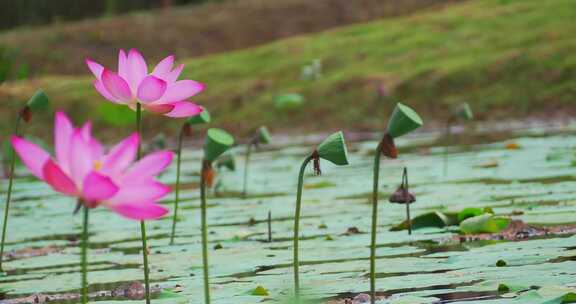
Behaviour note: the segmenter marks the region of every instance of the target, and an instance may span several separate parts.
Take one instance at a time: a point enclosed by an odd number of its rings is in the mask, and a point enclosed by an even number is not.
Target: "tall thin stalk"
[[[150,304],[150,295],[149,276],[148,253],[148,249],[147,242],[145,221],[141,219],[140,225],[142,244],[142,254],[143,258],[144,270],[145,290],[146,304]],[[142,115],[141,104],[137,102],[136,115],[136,130],[140,137],[137,150],[137,159],[140,159],[141,155],[141,144],[143,139],[142,132],[142,123],[141,125]]]
[[[88,303],[88,292],[87,271],[87,258],[88,236],[89,238],[88,231],[89,213],[89,209],[87,206],[83,206],[83,231],[82,236],[81,259],[82,283],[82,303],[84,304]]]
[[[450,119],[446,122],[445,131],[445,137],[446,141],[443,152],[443,174],[446,178],[447,175],[448,167],[448,139],[450,138],[451,128],[451,121]]]
[[[411,235],[412,233],[412,225],[410,213],[410,204],[412,203],[410,199],[407,199],[409,200],[405,202],[406,206],[406,214],[407,222],[408,234]],[[404,167],[403,176],[403,184],[406,190],[406,192],[410,197],[409,191],[408,176],[407,169],[408,168]]]
[[[181,160],[181,156],[182,144],[185,131],[184,132],[184,126],[180,131],[178,139],[177,154],[177,161],[176,182],[175,191],[174,212],[173,217],[171,234],[170,243],[172,246],[174,243],[175,233],[178,214],[179,197],[180,183]]]
[[[207,240],[208,236],[207,229],[207,216],[206,208],[207,210],[206,195],[206,178],[207,170],[210,170],[210,163],[204,159],[202,166],[201,179],[200,185],[201,199],[201,224],[202,246],[203,272],[204,278],[204,290],[205,304],[210,304],[210,294],[208,260],[208,247]]]
[[[268,241],[270,244],[273,240],[272,235],[272,218],[271,211],[268,211],[267,225],[268,229]]]
[[[11,195],[13,186],[13,181],[14,173],[16,158],[16,154],[13,147],[11,145],[11,156],[9,176],[9,182],[7,192],[5,207],[4,218],[2,230],[2,237],[0,245],[0,272],[3,272],[2,264],[4,255],[4,248],[6,236],[8,219],[9,212],[11,199]],[[14,128],[14,135],[17,136],[19,135],[19,128],[22,118],[20,114],[19,114],[16,120]]]
[[[411,235],[412,233],[412,225],[410,213],[410,203],[406,203],[406,210],[407,222],[408,234]]]
[[[370,251],[370,288],[371,304],[375,304],[376,298],[376,283],[375,285],[376,277],[375,269],[376,249],[376,237],[377,229],[378,207],[378,198],[379,190],[378,192],[380,162],[382,151],[382,141],[377,147],[374,159],[373,178],[372,208],[371,240]]]
[[[251,141],[247,144],[247,148],[245,156],[244,175],[243,186],[243,190],[242,194],[245,199],[247,195],[247,187],[248,175],[249,163],[251,154],[252,144],[253,146],[253,141]]]
[[[298,300],[300,287],[299,280],[299,227],[301,208],[301,200],[303,185],[303,179],[306,167],[313,158],[312,154],[304,160],[301,166],[298,179],[298,183],[296,205],[294,218],[293,251],[293,261],[294,283],[294,288],[295,296]]]

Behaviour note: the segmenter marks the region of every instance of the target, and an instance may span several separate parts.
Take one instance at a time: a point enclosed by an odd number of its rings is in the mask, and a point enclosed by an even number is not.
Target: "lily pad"
[[[443,228],[449,226],[456,225],[458,222],[457,218],[457,214],[451,213],[444,213],[437,211],[435,211],[416,216],[412,220],[412,229],[417,229],[431,227]],[[395,231],[404,230],[408,229],[408,223],[409,222],[405,221],[400,224],[392,227],[389,231]]]
[[[484,233],[496,233],[500,232],[508,227],[511,222],[509,218],[500,217],[489,214],[484,214],[469,218],[460,223],[460,228],[461,232],[465,234]]]
[[[484,209],[480,208],[473,207],[464,208],[464,209],[458,213],[458,221],[459,223],[467,219],[468,218],[474,217],[486,213]]]

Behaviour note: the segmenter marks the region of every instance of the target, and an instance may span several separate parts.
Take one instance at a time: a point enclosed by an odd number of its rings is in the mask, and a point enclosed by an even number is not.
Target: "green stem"
[[[145,221],[141,220],[140,223],[141,234],[142,244],[142,252],[144,268],[145,292],[146,300],[146,304],[150,304],[150,295],[149,276],[148,253],[148,249],[147,242]],[[142,135],[142,123],[141,125],[142,115],[141,104],[137,102],[136,115],[136,130],[140,136],[140,140],[138,144],[137,151],[137,159],[140,159],[141,155],[141,151]]]
[[[407,202],[406,205],[406,213],[408,228],[408,234],[411,235],[412,233],[412,225],[410,213],[410,203]]]
[[[271,243],[273,239],[272,236],[272,218],[271,211],[268,211],[268,224],[267,222],[268,230],[268,242]]]
[[[376,248],[377,221],[378,215],[378,196],[379,172],[381,155],[382,143],[380,143],[377,147],[374,160],[373,177],[372,209],[371,239],[370,252],[370,288],[371,304],[375,304],[376,298],[376,286],[375,282],[376,278],[375,268]]]
[[[182,128],[179,135],[178,139],[177,154],[177,165],[176,178],[175,195],[174,210],[171,235],[170,242],[172,246],[174,243],[175,233],[178,214],[179,197],[180,183],[181,159],[181,155],[182,145],[184,134],[184,128]]]
[[[13,180],[16,158],[16,154],[13,147],[11,145],[11,155],[9,177],[9,181],[6,199],[4,217],[3,225],[2,230],[2,236],[0,246],[0,272],[3,272],[2,264],[4,255],[4,248],[6,236],[8,219],[9,212],[11,199],[11,195],[13,186]],[[21,115],[18,115],[14,128],[14,135],[17,136],[19,135],[19,127],[21,120]]]
[[[140,138],[137,149],[137,159],[140,159],[141,155],[141,144],[143,140],[142,131],[142,122],[141,124],[142,118],[142,113],[141,104],[137,102],[136,113],[136,131],[138,134]]]
[[[88,234],[89,207],[84,206],[83,219],[82,247],[81,248],[81,260],[82,282],[82,303],[84,304],[88,303],[88,294],[87,271],[87,260]]]
[[[202,246],[202,251],[204,283],[204,290],[205,304],[210,304],[210,294],[208,260],[208,239],[207,226],[206,211],[207,207],[206,198],[206,183],[205,176],[209,167],[209,161],[204,160],[202,165],[201,180],[200,184],[201,198],[201,224]]]
[[[448,139],[450,138],[450,134],[451,122],[449,119],[446,124],[445,132],[445,136],[446,142],[444,147],[443,156],[443,174],[445,178],[447,176],[448,164]]]
[[[248,174],[249,162],[251,154],[252,142],[252,141],[248,143],[245,158],[244,174],[243,189],[243,197],[246,198],[247,194],[247,188]]]
[[[149,276],[148,254],[147,238],[146,235],[146,230],[145,221],[141,220],[140,223],[141,234],[142,242],[142,251],[144,267],[145,292],[146,298],[146,304],[150,304],[150,297]]]
[[[303,179],[306,167],[313,158],[311,154],[304,161],[301,166],[298,179],[298,184],[296,204],[294,219],[293,238],[293,261],[294,283],[294,289],[295,295],[298,300],[299,297],[299,292],[300,288],[299,279],[299,227],[301,208],[301,200],[303,185]]]

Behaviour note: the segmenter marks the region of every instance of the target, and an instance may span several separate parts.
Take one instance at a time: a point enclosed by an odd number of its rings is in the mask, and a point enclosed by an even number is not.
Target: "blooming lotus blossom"
[[[118,69],[117,73],[110,70],[90,59],[86,59],[86,64],[96,78],[94,85],[95,89],[105,98],[115,103],[128,105],[133,110],[138,102],[148,111],[165,115],[165,116],[177,118],[194,116],[202,112],[202,108],[191,102],[187,101],[187,99],[203,91],[205,86],[201,83],[193,80],[177,80],[184,66],[180,64],[174,68],[174,55],[169,56],[164,59],[149,73],[147,64],[141,53],[132,48],[127,55],[124,50],[119,50]]]
[[[37,145],[17,136],[11,137],[11,143],[23,162],[33,175],[49,184],[54,190],[63,194],[79,198],[88,207],[93,208],[102,205],[127,218],[139,220],[156,219],[166,214],[168,210],[156,202],[171,191],[169,187],[157,181],[154,177],[164,170],[172,161],[173,153],[169,151],[160,151],[149,155],[134,163],[140,138],[136,132],[114,146],[106,155],[102,146],[91,134],[91,123],[86,123],[80,128],[75,128],[64,113],[58,111],[55,118],[55,158]]]

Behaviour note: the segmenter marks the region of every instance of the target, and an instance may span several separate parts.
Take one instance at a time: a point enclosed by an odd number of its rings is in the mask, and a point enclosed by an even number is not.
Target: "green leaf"
[[[460,223],[468,218],[474,217],[486,213],[482,208],[468,207],[469,208],[465,208],[458,213],[458,223]]]
[[[269,296],[269,293],[267,289],[261,286],[257,286],[251,293],[251,295],[256,296]]]
[[[497,287],[498,292],[502,293],[506,293],[510,291],[510,288],[505,284],[501,284],[503,283],[499,284],[498,289]]]
[[[444,213],[437,211],[432,212],[416,216],[412,220],[412,229],[417,229],[429,227],[435,227],[442,228],[447,226],[456,225],[457,221],[455,214]],[[407,221],[402,222],[402,223],[392,227],[389,231],[396,231],[403,230],[407,229],[408,225]]]
[[[507,228],[512,220],[508,218],[497,217],[491,214],[484,214],[470,218],[469,218],[460,223],[460,228],[461,232],[465,234],[484,233],[497,233]]]
[[[134,124],[134,115],[133,111],[129,108],[125,106],[116,105],[108,102],[102,102],[98,107],[96,112],[99,117],[106,122],[116,126],[125,126]]]
[[[164,291],[163,289],[157,297],[157,299],[171,299],[178,298],[182,298],[184,297],[180,294],[168,289],[165,289]]]

